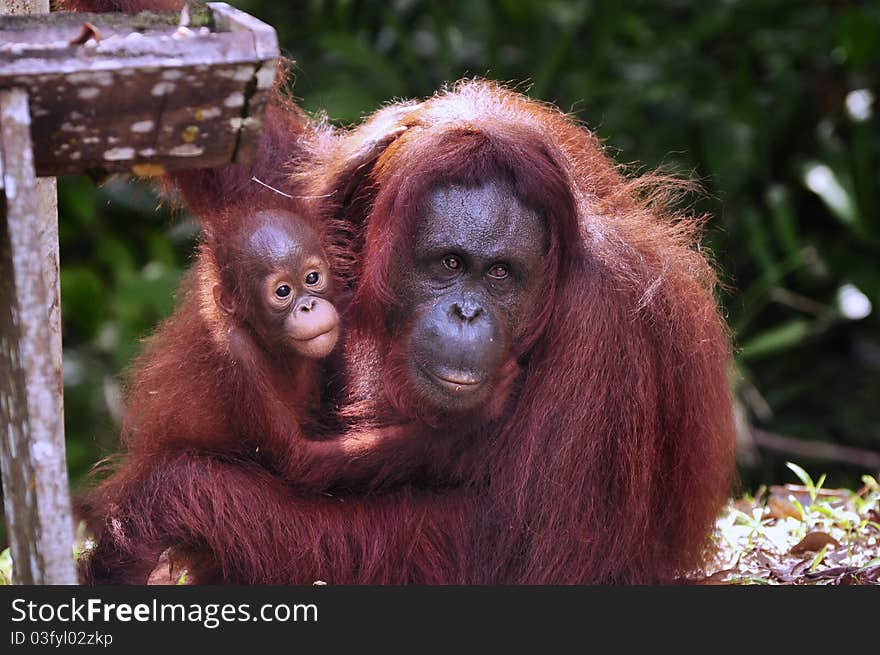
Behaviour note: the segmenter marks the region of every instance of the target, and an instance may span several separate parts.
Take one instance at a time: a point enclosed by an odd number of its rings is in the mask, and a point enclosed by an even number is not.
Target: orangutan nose
[[[470,300],[465,300],[451,304],[452,315],[459,320],[467,324],[471,323],[483,314],[483,308],[478,304]]]

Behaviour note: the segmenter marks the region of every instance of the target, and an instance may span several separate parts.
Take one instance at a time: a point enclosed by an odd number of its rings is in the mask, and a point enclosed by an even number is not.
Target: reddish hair
[[[542,213],[550,236],[547,305],[528,330],[520,360],[524,370],[504,417],[470,439],[472,485],[490,481],[481,525],[494,556],[484,564],[486,581],[553,582],[642,582],[670,580],[700,563],[716,515],[727,496],[733,473],[733,425],[727,378],[728,338],[713,295],[714,273],[698,248],[699,220],[670,212],[667,202],[683,185],[659,175],[627,179],[606,155],[594,134],[557,110],[487,81],[465,81],[425,102],[387,108],[342,140],[318,189],[332,195],[330,221],[339,221],[360,261],[352,270],[356,286],[353,313],[354,359],[383,367],[387,399],[397,406],[410,402],[391,338],[380,319],[397,303],[390,281],[394,258],[409,249],[424,197],[437,186],[478,184],[499,179],[509,182],[522,203]],[[373,343],[378,353],[363,349],[364,341]],[[500,536],[490,531],[499,524],[506,526]]]
[[[178,427],[166,414],[133,423],[140,432],[131,443],[158,445],[135,454],[126,469],[102,488],[93,516],[104,522],[84,577],[91,581],[143,581],[164,548],[174,545],[206,547],[216,564],[200,581],[307,583],[319,579],[332,583],[653,583],[673,581],[701,564],[714,519],[726,498],[733,471],[733,423],[727,379],[728,338],[713,295],[714,273],[699,249],[698,220],[669,211],[667,200],[681,185],[659,176],[627,178],[605,153],[594,135],[560,111],[489,82],[466,81],[422,103],[394,103],[351,131],[335,134],[279,101],[269,113],[255,166],[175,175],[184,199],[221,241],[229,232],[218,217],[223,206],[252,199],[252,174],[294,196],[301,213],[321,219],[336,272],[356,294],[347,320],[344,362],[350,399],[343,399],[342,414],[392,422],[420,417],[384,320],[397,303],[391,277],[393,257],[410,247],[423,200],[437,186],[505,180],[521,202],[543,215],[549,238],[545,306],[519,336],[489,409],[475,420],[412,426],[412,440],[424,453],[400,449],[383,462],[398,486],[367,494],[349,490],[344,500],[300,492],[256,462],[170,447]],[[133,407],[158,388],[168,409],[190,401],[203,446],[228,428],[190,399],[212,397],[220,372],[211,363],[194,366],[212,344],[194,333],[199,301],[191,295],[162,333],[178,348],[173,351],[155,340],[155,361],[139,368]],[[225,396],[248,429],[263,429],[258,410],[265,392],[238,385],[248,396]],[[271,428],[281,448],[288,430]],[[285,157],[292,161],[292,177],[278,164]],[[186,350],[190,342],[202,344],[204,353]]]

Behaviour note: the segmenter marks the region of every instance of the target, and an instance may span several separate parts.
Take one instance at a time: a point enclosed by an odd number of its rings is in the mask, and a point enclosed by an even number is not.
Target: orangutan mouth
[[[471,392],[479,388],[484,383],[482,379],[472,374],[462,371],[453,371],[445,370],[441,373],[436,371],[427,371],[430,377],[434,380],[443,388],[454,393]]]

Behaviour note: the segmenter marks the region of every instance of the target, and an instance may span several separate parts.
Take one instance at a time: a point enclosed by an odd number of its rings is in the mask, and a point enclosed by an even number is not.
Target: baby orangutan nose
[[[311,310],[315,303],[315,299],[311,297],[307,297],[298,301],[295,312],[296,311],[307,313]]]
[[[235,236],[218,256],[219,265],[224,274],[214,288],[214,299],[222,314],[237,327],[241,336],[246,336],[278,362],[286,357],[318,359],[328,356],[333,350],[340,336],[340,319],[334,304],[335,291],[328,261],[322,247],[320,235],[309,223],[298,216],[281,210],[262,210],[241,216]]]
[[[321,358],[326,356],[334,349],[339,337],[339,316],[332,303],[324,299],[312,296],[307,296],[298,300],[294,310],[290,313],[286,322],[286,329],[293,342],[293,348],[301,355],[311,358]]]

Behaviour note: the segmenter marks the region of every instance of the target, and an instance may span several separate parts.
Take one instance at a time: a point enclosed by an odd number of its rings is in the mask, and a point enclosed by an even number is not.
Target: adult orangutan
[[[130,461],[89,564],[98,581],[142,581],[167,546],[193,547],[212,556],[198,563],[196,580],[253,583],[574,583],[649,583],[673,581],[700,564],[715,515],[725,499],[732,471],[732,423],[726,375],[728,340],[713,297],[713,273],[696,246],[695,224],[665,210],[667,182],[657,178],[625,179],[590,132],[557,110],[485,81],[468,81],[421,103],[399,103],[382,110],[361,126],[328,138],[303,141],[301,131],[275,131],[274,152],[296,152],[290,188],[311,199],[303,211],[322,218],[331,236],[333,267],[354,293],[345,323],[340,392],[325,407],[327,421],[356,431],[369,424],[406,426],[408,437],[389,451],[373,492],[342,486],[333,497],[309,494],[254,460],[211,457],[211,453],[167,451]],[[213,198],[229,198],[218,185]]]

